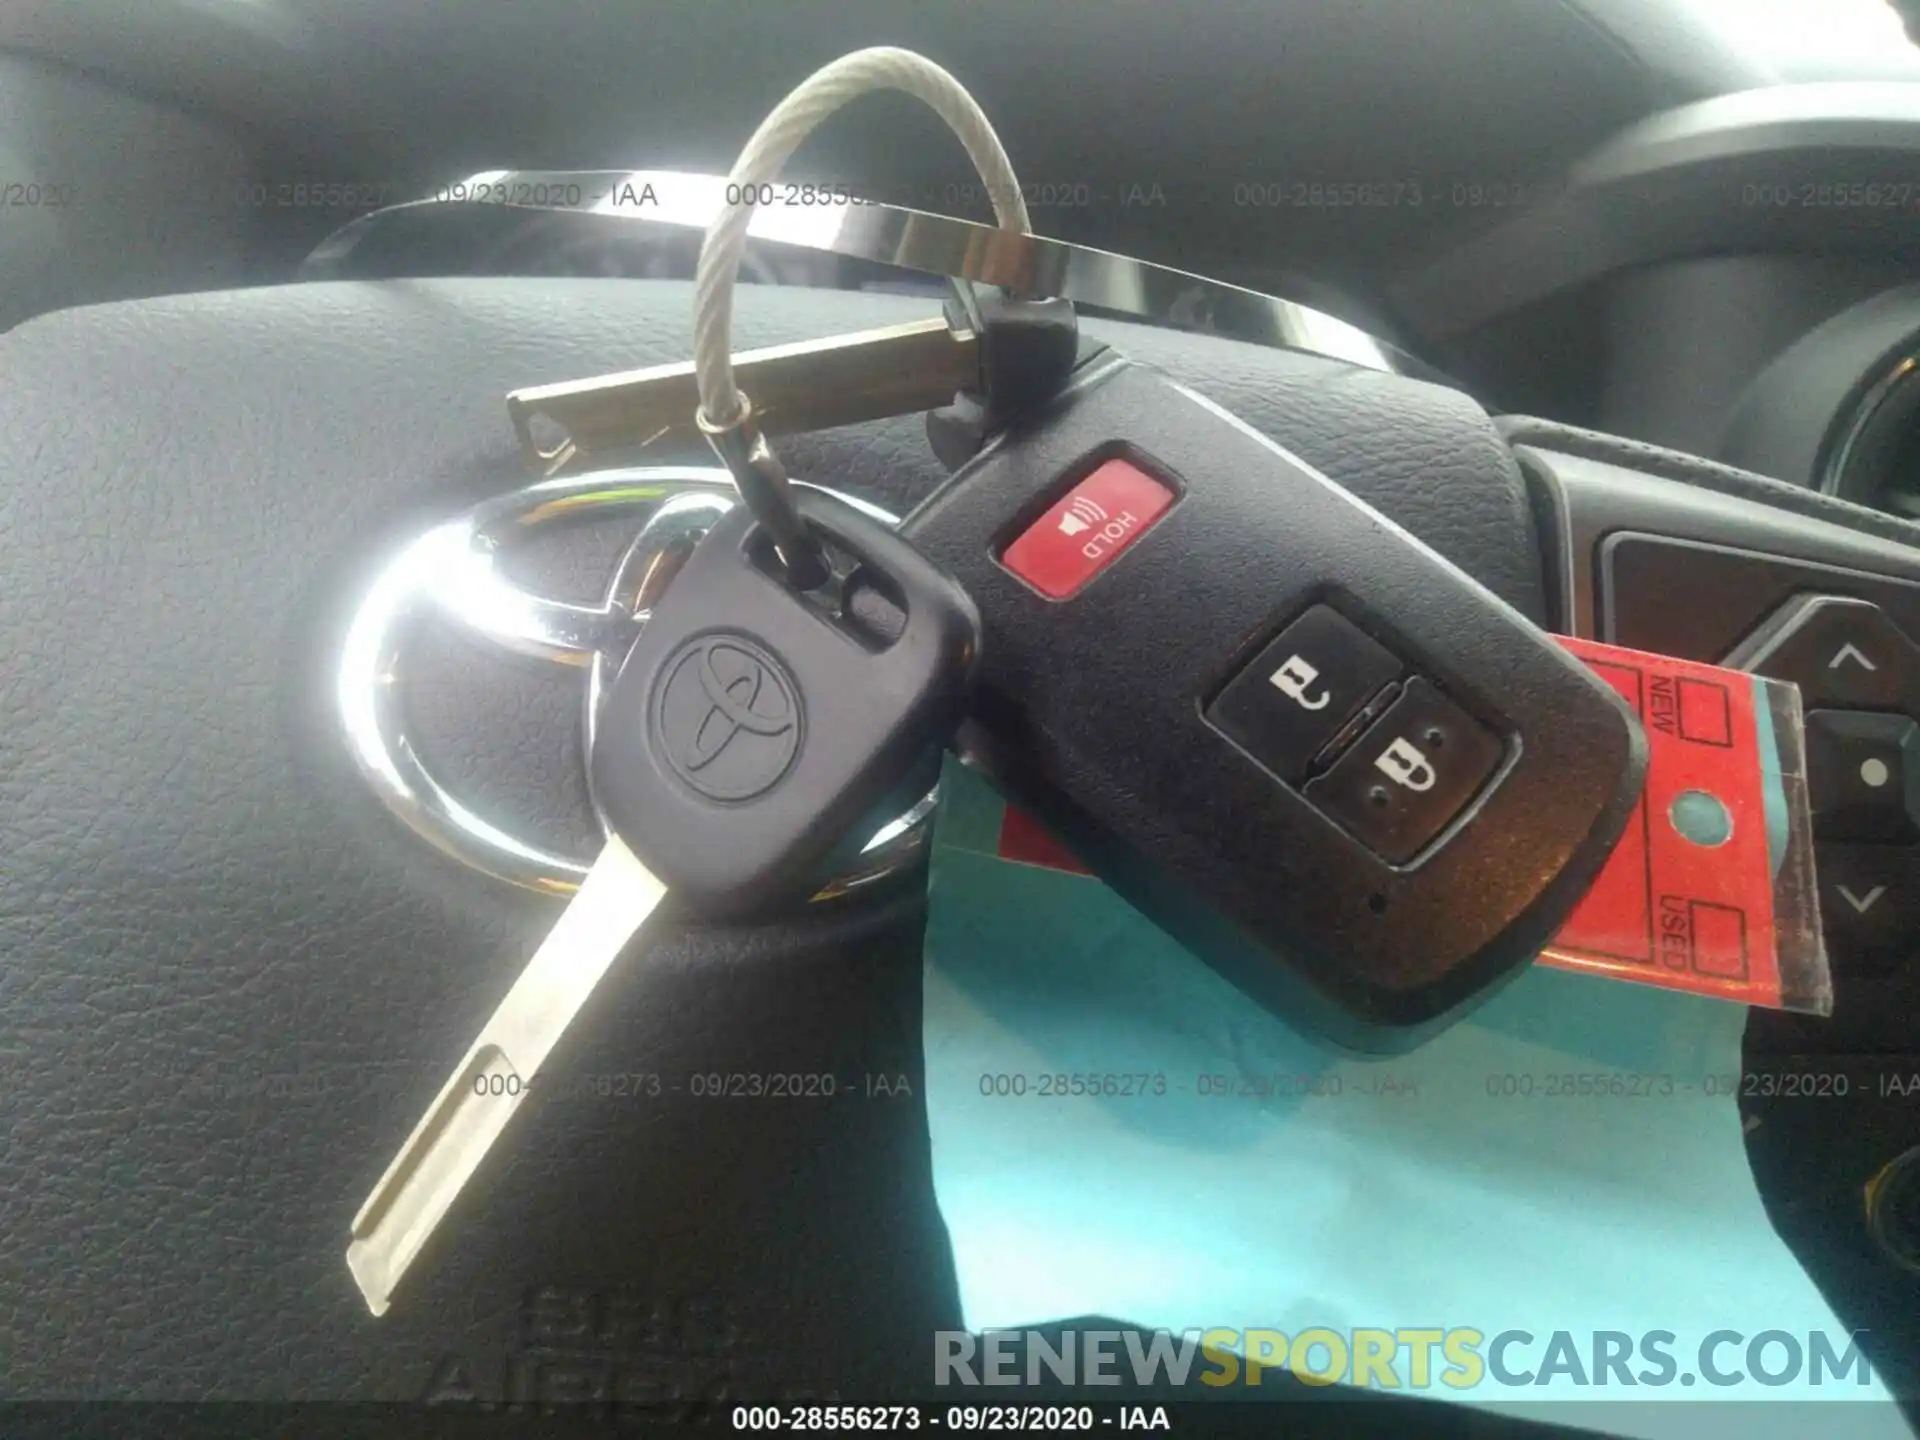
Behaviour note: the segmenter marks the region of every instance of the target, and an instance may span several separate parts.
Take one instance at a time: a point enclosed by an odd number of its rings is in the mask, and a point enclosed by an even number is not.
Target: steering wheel
[[[342,654],[373,587],[410,543],[532,484],[501,410],[509,389],[686,356],[691,287],[664,281],[386,278],[170,297],[51,313],[0,337],[0,423],[11,457],[0,491],[0,1033],[7,1143],[0,1151],[0,1238],[11,1301],[0,1330],[9,1390],[26,1397],[419,1399],[616,1398],[669,1412],[730,1397],[899,1393],[923,1372],[926,1333],[960,1323],[918,1101],[742,1102],[645,1083],[736,1072],[904,1075],[918,1084],[920,888],[912,863],[764,925],[680,928],[613,973],[552,1065],[609,1082],[593,1104],[536,1098],[388,1317],[370,1319],[341,1260],[349,1218],[558,910],[557,897],[403,824],[366,774],[341,719]],[[1331,357],[1134,324],[1086,319],[1087,331],[1227,407],[1407,528],[1539,623],[1696,658],[1719,660],[1798,595],[1862,599],[1919,660],[1920,526],[1687,456],[1543,422],[1494,418],[1461,390]],[[367,681],[405,686],[406,743],[450,797],[529,849],[576,854],[600,833],[581,767],[582,706],[598,632],[560,663],[426,612],[395,634],[405,661]],[[1831,884],[1885,885],[1887,912],[1828,906],[1839,1003],[1825,1036],[1889,1034],[1912,997],[1881,928],[1920,901],[1914,852],[1851,844],[1822,857]],[[628,474],[629,500],[500,539],[497,566],[520,589],[585,614],[606,611],[611,580],[660,499],[645,471]],[[782,449],[795,476],[902,514],[946,479],[915,416],[793,438]],[[742,301],[736,343],[756,347],[928,318],[922,299],[761,288]],[[710,466],[703,454],[667,450],[643,466]]]

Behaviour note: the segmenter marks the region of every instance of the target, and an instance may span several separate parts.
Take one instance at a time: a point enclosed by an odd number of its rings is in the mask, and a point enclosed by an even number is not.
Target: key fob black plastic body
[[[790,589],[770,538],[743,504],[726,514],[702,540],[654,608],[613,684],[590,761],[591,784],[616,832],[683,905],[698,912],[750,915],[803,896],[823,860],[863,816],[923,770],[961,718],[978,646],[978,616],[967,594],[892,530],[829,495],[803,490],[794,495],[801,517],[823,541],[833,574],[814,592]]]
[[[1588,888],[1630,819],[1645,775],[1646,738],[1615,693],[1541,630],[1425,545],[1222,409],[1111,351],[980,455],[904,521],[903,532],[972,594],[983,619],[983,651],[962,748],[1012,799],[1051,827],[1119,892],[1261,1004],[1352,1049],[1389,1053],[1415,1043],[1537,955]]]

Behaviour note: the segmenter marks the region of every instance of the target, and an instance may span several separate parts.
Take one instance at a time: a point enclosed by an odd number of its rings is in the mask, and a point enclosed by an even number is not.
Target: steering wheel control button
[[[1325,775],[1306,786],[1305,797],[1391,864],[1404,864],[1426,848],[1462,811],[1499,767],[1505,748],[1499,737],[1440,694],[1429,681],[1415,676],[1386,711]]]
[[[1895,973],[1920,955],[1920,852],[1876,845],[1829,843],[1819,846],[1818,869],[1824,930],[1837,976],[1870,978]]]
[[[1079,481],[1007,547],[1001,558],[1005,567],[1050,600],[1065,600],[1076,594],[1151,528],[1176,501],[1174,488],[1125,459],[1109,459]]]
[[[1295,785],[1306,779],[1315,760],[1384,689],[1402,676],[1403,665],[1392,653],[1331,608],[1321,604],[1294,621],[1231,680],[1206,711],[1208,721],[1266,769]]]
[[[1920,724],[1907,715],[1858,711],[1815,710],[1806,716],[1808,785],[1815,816],[1815,834],[1823,839],[1908,844],[1920,841]]]
[[[1858,599],[1817,595],[1799,597],[1783,606],[1725,660],[1726,666],[1797,683],[1806,706],[1885,710],[1920,710],[1920,649],[1877,605]]]

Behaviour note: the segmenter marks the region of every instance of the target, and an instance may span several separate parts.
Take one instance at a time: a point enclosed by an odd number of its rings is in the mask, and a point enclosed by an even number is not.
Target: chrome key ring
[[[588,754],[610,683],[656,601],[702,536],[740,500],[729,473],[717,467],[658,466],[609,469],[545,481],[481,502],[405,544],[386,562],[355,608],[334,679],[334,704],[349,752],[384,807],[407,828],[459,863],[513,885],[563,897],[576,891],[592,861],[527,842],[471,808],[432,774],[410,734],[403,692],[406,673],[403,638],[411,622],[429,613],[510,654],[585,670],[582,730]],[[620,557],[599,605],[582,605],[530,594],[502,576],[495,561],[502,551],[550,526],[602,519],[639,511],[652,513]],[[835,899],[899,872],[920,856],[937,797],[931,792],[876,830],[844,873],[828,878],[813,900]],[[826,491],[891,527],[899,518],[857,497]],[[610,832],[595,800],[595,812],[604,834]]]

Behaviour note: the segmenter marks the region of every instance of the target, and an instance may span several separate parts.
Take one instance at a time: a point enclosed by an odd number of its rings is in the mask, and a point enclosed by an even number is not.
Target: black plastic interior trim
[[[1418,333],[1440,339],[1624,267],[1684,256],[1716,253],[1881,251],[1912,255],[1920,245],[1912,220],[1920,195],[1914,178],[1920,154],[1920,86],[1890,82],[1825,82],[1745,91],[1683,106],[1639,122],[1571,168],[1563,188],[1542,203],[1519,211],[1508,223],[1396,279],[1388,289],[1396,314]],[[1878,186],[1873,205],[1847,199],[1853,184]]]
[[[1728,424],[1720,454],[1726,461],[1813,488],[1824,488],[1836,450],[1862,402],[1920,342],[1920,282],[1889,289],[1832,317],[1787,348],[1752,382]],[[1838,493],[1860,493],[1851,486]]]
[[[1508,416],[1494,422],[1510,443],[1576,455],[1735,496],[1877,536],[1903,545],[1920,547],[1920,523],[1909,521],[1759,474],[1643,442],[1534,417]]]

